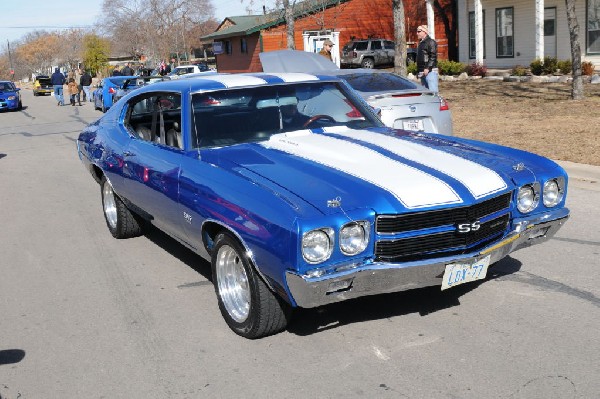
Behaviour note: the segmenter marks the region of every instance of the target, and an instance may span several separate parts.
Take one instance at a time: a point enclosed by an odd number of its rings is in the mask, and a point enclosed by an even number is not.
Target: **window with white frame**
[[[587,44],[586,52],[589,54],[596,54],[600,53],[600,0],[587,0],[587,30],[586,34]]]
[[[507,57],[514,57],[514,42],[513,19],[514,10],[512,6],[507,8],[502,8],[496,9],[496,55],[498,58]]]
[[[476,51],[475,28],[475,11],[470,11],[469,14],[469,58],[472,59],[476,58]],[[483,31],[483,58],[486,58],[485,41],[485,10],[482,10],[482,24],[481,28]]]

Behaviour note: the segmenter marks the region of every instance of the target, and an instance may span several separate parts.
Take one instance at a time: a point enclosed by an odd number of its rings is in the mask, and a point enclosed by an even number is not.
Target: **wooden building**
[[[295,5],[294,43],[297,50],[317,52],[322,48],[322,42],[326,39],[332,40],[335,44],[333,51],[334,62],[339,63],[341,47],[350,40],[373,37],[393,40],[394,36],[391,0],[307,0]],[[258,54],[262,52],[278,50],[287,48],[286,24],[281,12],[271,14],[228,17],[219,26],[216,31],[201,38],[206,42],[212,42],[215,52],[217,68],[220,72],[258,72],[262,71]],[[424,24],[430,27],[431,36],[438,42],[438,56],[442,59],[453,58],[457,53],[456,42],[457,32],[451,0],[441,0],[443,16],[436,18],[432,0],[404,0],[405,12],[406,38],[409,46],[417,46],[416,27]]]

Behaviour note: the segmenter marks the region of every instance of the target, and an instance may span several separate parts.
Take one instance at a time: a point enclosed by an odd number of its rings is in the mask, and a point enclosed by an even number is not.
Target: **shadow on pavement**
[[[9,349],[7,350],[0,350],[0,365],[19,363],[25,356],[25,351],[18,349]]]
[[[507,257],[497,263],[488,270],[488,277],[484,280],[463,285],[442,292],[439,286],[430,287],[395,293],[371,296],[350,300],[312,309],[297,309],[287,330],[291,333],[303,336],[309,335],[353,323],[377,320],[417,313],[423,316],[460,305],[460,297],[476,288],[487,281],[519,271],[522,266],[520,261]]]

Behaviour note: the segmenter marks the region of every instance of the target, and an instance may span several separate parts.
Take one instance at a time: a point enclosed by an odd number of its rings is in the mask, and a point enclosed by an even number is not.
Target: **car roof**
[[[171,80],[160,82],[145,86],[139,89],[134,91],[134,93],[140,93],[162,91],[184,91],[197,92],[208,91],[232,88],[238,88],[262,86],[278,84],[324,81],[339,81],[337,77],[321,76],[304,73],[254,73],[232,74],[217,74],[198,76],[192,78]]]

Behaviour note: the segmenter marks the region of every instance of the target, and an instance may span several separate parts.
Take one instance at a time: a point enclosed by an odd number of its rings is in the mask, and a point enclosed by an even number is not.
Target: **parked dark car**
[[[82,131],[77,140],[78,155],[100,187],[102,207],[109,232],[116,238],[138,237],[149,222],[211,262],[211,272],[220,311],[228,326],[237,334],[251,339],[282,331],[289,321],[293,307],[314,307],[358,297],[431,286],[447,289],[486,278],[489,268],[515,250],[550,239],[570,216],[565,204],[568,178],[564,170],[552,160],[523,151],[466,139],[385,128],[372,109],[341,79],[299,73],[217,75],[160,82],[129,92],[104,115]]]

